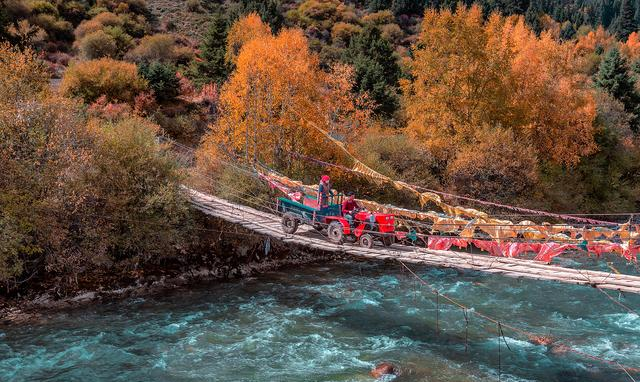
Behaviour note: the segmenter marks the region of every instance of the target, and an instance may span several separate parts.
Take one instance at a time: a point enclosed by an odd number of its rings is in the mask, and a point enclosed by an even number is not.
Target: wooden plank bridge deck
[[[555,281],[640,294],[640,277],[630,275],[566,268],[554,265],[549,265],[531,260],[496,257],[456,251],[445,251],[431,250],[424,248],[395,245],[388,247],[377,246],[370,249],[348,244],[338,245],[330,242],[311,227],[302,224],[294,235],[285,234],[282,230],[279,216],[230,202],[226,200],[187,188],[193,205],[205,214],[236,224],[253,231],[282,241],[324,251],[337,252],[374,260],[398,260],[407,263],[464,270],[471,270],[503,275],[508,277]]]

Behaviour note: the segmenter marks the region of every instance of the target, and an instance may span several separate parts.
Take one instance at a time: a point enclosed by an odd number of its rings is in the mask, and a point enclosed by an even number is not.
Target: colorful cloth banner
[[[429,236],[427,244],[427,248],[434,250],[448,250],[452,247],[453,242],[451,238],[440,238],[436,236]]]
[[[577,249],[576,245],[569,244],[547,243],[543,243],[540,247],[538,254],[533,260],[542,261],[548,263],[552,260],[551,259],[559,255],[566,250],[571,249]]]
[[[616,253],[631,261],[636,261],[640,250],[640,225],[622,224],[616,229],[600,227],[578,229],[569,225],[555,225],[548,223],[537,224],[531,221],[522,221],[515,225],[510,221],[489,218],[484,212],[445,204],[436,193],[419,193],[409,185],[403,182],[393,182],[397,189],[410,189],[418,194],[422,203],[432,202],[444,210],[448,215],[440,214],[432,211],[426,212],[411,210],[359,199],[359,203],[369,210],[392,214],[415,220],[432,221],[431,231],[457,235],[457,237],[445,237],[431,236],[424,242],[429,249],[448,250],[453,246],[466,249],[469,243],[493,256],[517,257],[526,252],[537,252],[535,260],[547,262],[568,249],[582,249],[599,257],[605,253]],[[273,189],[278,189],[293,200],[300,200],[305,194],[310,195],[317,193],[317,186],[309,186],[271,172],[260,173],[260,177]],[[361,173],[381,181],[389,181],[391,179],[372,170],[359,161],[355,167]],[[473,239],[476,230],[485,233],[492,240]],[[518,238],[535,241],[548,241],[544,243],[528,243],[513,241]],[[475,216],[472,220],[463,219],[461,216]],[[623,243],[617,243],[610,240],[620,239]]]

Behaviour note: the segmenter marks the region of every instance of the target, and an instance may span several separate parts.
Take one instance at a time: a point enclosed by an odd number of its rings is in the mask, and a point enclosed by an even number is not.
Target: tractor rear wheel
[[[372,248],[374,239],[373,238],[370,234],[362,234],[364,235],[360,236],[359,241],[360,246],[367,248]]]
[[[283,231],[287,234],[293,234],[296,232],[299,225],[299,220],[291,213],[285,213],[282,218],[282,223]]]
[[[327,235],[330,241],[337,244],[342,244],[344,240],[344,235],[343,228],[342,224],[338,221],[332,221],[329,225],[327,231]]]

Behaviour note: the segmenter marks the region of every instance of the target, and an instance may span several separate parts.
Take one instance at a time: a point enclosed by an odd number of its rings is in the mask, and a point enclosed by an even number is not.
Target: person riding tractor
[[[350,226],[353,227],[356,213],[365,210],[355,199],[355,193],[351,191],[346,193],[347,198],[343,201],[342,206],[342,214],[344,218],[348,221]],[[371,225],[375,224],[375,217],[373,214],[369,214],[368,220]]]

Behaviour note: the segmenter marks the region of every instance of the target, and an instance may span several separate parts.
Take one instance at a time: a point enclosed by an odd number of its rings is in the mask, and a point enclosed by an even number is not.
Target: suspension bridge
[[[448,296],[426,282],[408,266],[412,264],[431,267],[455,269],[460,272],[481,272],[514,278],[519,278],[580,285],[598,290],[616,305],[637,316],[637,312],[623,303],[606,292],[607,290],[640,294],[640,276],[619,273],[614,268],[609,272],[572,268],[522,258],[493,256],[461,251],[432,249],[425,247],[396,244],[367,247],[355,244],[333,242],[327,238],[327,233],[309,225],[301,225],[292,235],[284,232],[282,214],[275,203],[263,203],[248,199],[244,193],[216,182],[217,186],[226,189],[236,202],[183,186],[194,208],[211,217],[242,227],[255,235],[270,239],[276,240],[291,246],[338,254],[371,261],[386,261],[398,263],[433,294],[436,304],[436,332],[438,331],[440,302],[460,308],[464,315],[466,332],[469,325],[469,316],[473,315],[495,326],[498,339],[498,353],[499,377],[501,373],[500,343],[507,343],[502,329],[507,329],[536,345],[543,345],[556,354],[571,353],[586,360],[597,361],[622,371],[633,382],[637,380],[631,375],[640,373],[640,369],[619,362],[615,360],[586,353],[572,346],[562,338],[548,334],[533,333],[478,311]],[[217,159],[223,163],[269,184],[290,197],[294,189],[302,190],[307,187],[282,177],[276,180],[255,169],[251,170]],[[581,218],[585,225],[582,231],[583,238],[589,233],[611,233],[610,227],[612,223],[598,221],[588,218]],[[181,161],[193,169],[193,149],[173,141],[169,142],[180,155]],[[484,229],[504,229],[503,222],[495,220]],[[366,174],[388,183],[389,179],[380,179],[380,175],[362,165]],[[574,241],[573,236],[561,238],[554,236],[554,240],[564,243]],[[626,238],[630,231],[617,230],[616,234],[622,239]],[[525,225],[525,233],[542,227]],[[575,216],[549,214],[562,220]],[[520,213],[538,213],[539,211],[518,209]],[[403,188],[416,189],[405,183],[397,182]],[[367,206],[378,210],[381,205],[371,204]],[[559,229],[564,230],[570,226],[556,225]],[[438,203],[445,210],[449,209],[445,203]],[[321,162],[323,166],[336,166],[329,163]],[[402,209],[393,209],[397,213],[403,214]],[[634,232],[637,238],[640,225]],[[476,211],[467,209],[462,211],[467,213]],[[413,216],[415,211],[406,210]],[[613,246],[621,247],[620,243]]]
[[[285,234],[282,229],[281,217],[273,213],[263,211],[244,205],[239,204],[186,187],[194,207],[205,214],[243,227],[258,234],[292,245],[318,250],[337,253],[375,261],[399,261],[403,263],[455,269],[462,271],[477,271],[510,277],[552,281],[589,286],[595,288],[640,294],[640,277],[618,273],[576,269],[546,264],[531,260],[491,256],[451,250],[437,250],[399,245],[393,245],[389,247],[377,246],[369,248],[348,244],[335,244],[329,241],[319,232],[308,226],[301,226],[295,234]]]

